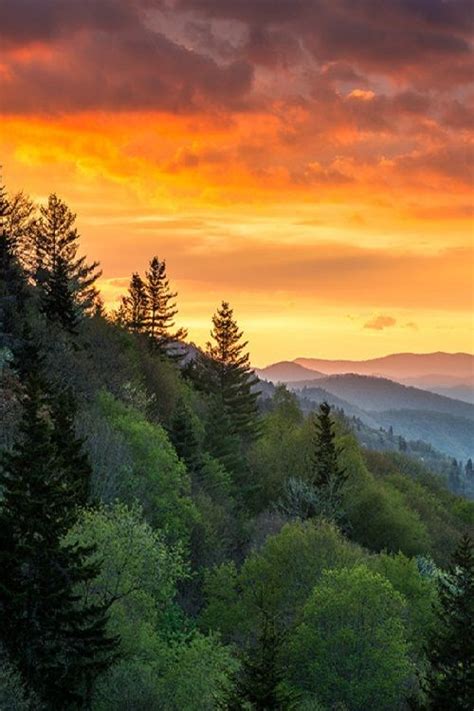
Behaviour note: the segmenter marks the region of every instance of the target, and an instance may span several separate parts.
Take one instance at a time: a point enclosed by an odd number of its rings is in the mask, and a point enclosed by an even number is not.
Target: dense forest
[[[210,320],[210,342],[202,349],[188,343],[185,329],[176,328],[177,300],[162,256],[152,256],[145,274],[135,272],[115,314],[106,312],[96,285],[100,266],[81,255],[74,214],[56,194],[39,207],[22,194],[11,195],[0,189],[0,410],[1,414],[0,525],[0,707],[2,711],[86,709],[97,711],[243,709],[283,709],[351,711],[412,709],[471,710],[474,696],[474,503],[450,491],[445,479],[402,451],[380,451],[359,445],[349,420],[326,403],[305,408],[284,385],[265,390],[251,368],[245,340],[230,305],[224,300]]]

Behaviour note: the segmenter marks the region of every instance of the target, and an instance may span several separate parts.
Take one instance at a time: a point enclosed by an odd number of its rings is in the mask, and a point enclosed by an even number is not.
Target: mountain
[[[473,422],[469,419],[435,411],[423,411],[411,409],[401,409],[375,413],[376,417],[383,427],[387,428],[391,426],[393,430],[407,439],[431,442],[441,451],[462,460],[472,457],[474,453]]]
[[[431,374],[423,376],[411,378],[406,378],[400,381],[404,384],[431,391],[435,393],[474,404],[474,380],[469,382],[466,378],[462,378],[438,374]]]
[[[446,386],[446,377],[465,380],[470,383],[474,381],[474,356],[466,353],[456,353],[452,354],[441,352],[423,354],[403,353],[388,355],[384,357],[361,361],[353,360],[329,360],[313,358],[297,358],[294,362],[306,368],[319,371],[329,375],[333,374],[354,373],[364,375],[375,375],[397,380],[402,380],[408,378],[422,378],[431,377],[431,384]]]
[[[368,412],[377,411],[408,409],[427,411],[434,411],[474,420],[474,405],[416,388],[400,384],[386,378],[374,377],[352,374],[344,374],[320,378],[313,382],[305,381],[298,383],[298,388],[306,386],[322,388]]]
[[[259,378],[270,381],[275,383],[280,382],[296,382],[310,379],[314,379],[320,376],[323,377],[323,373],[319,373],[313,369],[306,368],[294,362],[288,361],[282,361],[260,369],[256,369],[256,373]]]

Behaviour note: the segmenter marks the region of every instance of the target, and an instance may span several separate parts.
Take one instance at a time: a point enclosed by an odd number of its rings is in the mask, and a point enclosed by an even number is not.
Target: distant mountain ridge
[[[277,382],[297,382],[303,380],[314,379],[318,377],[324,377],[324,374],[312,369],[306,368],[292,361],[281,361],[261,369],[255,369],[257,377],[276,383]]]
[[[324,377],[309,381],[302,381],[292,384],[293,388],[309,388],[316,387],[332,393],[338,397],[354,404],[367,412],[381,412],[387,410],[410,409],[428,411],[434,411],[474,420],[474,405],[428,391],[398,383],[386,378],[367,376],[355,374],[343,374]]]
[[[466,353],[456,353],[437,352],[424,354],[404,353],[392,354],[378,358],[366,360],[336,360],[299,357],[292,362],[311,370],[316,370],[328,375],[348,373],[354,373],[364,375],[377,375],[395,379],[415,378],[431,376],[443,379],[447,376],[474,382],[474,355]]]

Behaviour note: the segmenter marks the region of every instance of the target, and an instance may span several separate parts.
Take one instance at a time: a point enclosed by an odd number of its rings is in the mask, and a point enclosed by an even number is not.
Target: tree
[[[175,325],[174,318],[178,312],[174,301],[178,292],[171,292],[167,278],[165,261],[161,261],[154,255],[149,264],[149,269],[146,273],[145,287],[147,299],[147,309],[145,329],[150,339],[152,348],[168,354],[170,344],[185,339],[188,332],[183,328],[174,330]]]
[[[85,503],[84,487],[71,486],[71,469],[79,460],[65,462],[65,457],[72,452],[72,446],[65,452],[58,451],[58,443],[74,436],[70,430],[60,432],[60,420],[52,418],[50,403],[38,374],[32,370],[25,385],[26,394],[19,438],[12,451],[4,454],[0,476],[3,498],[0,514],[0,563],[3,578],[0,587],[1,641],[24,681],[51,709],[75,708],[89,699],[93,679],[111,663],[116,640],[107,636],[105,629],[107,618],[104,608],[94,604],[80,606],[76,590],[79,583],[86,584],[98,575],[98,568],[84,560],[91,552],[79,546],[63,545],[61,539],[75,520],[77,506]]]
[[[74,311],[78,317],[92,308],[98,293],[94,285],[100,274],[97,261],[87,265],[85,257],[77,257],[79,236],[75,225],[76,215],[53,193],[48,200],[48,205],[40,207],[40,215],[33,225],[34,254],[33,273],[34,281],[43,293],[44,309],[48,317],[55,319],[67,330],[71,330],[71,315]]]
[[[27,287],[25,275],[19,263],[16,253],[16,243],[10,229],[9,220],[11,212],[11,207],[4,186],[0,185],[0,346],[14,347],[20,335],[22,319],[27,295]]]
[[[341,519],[341,493],[348,476],[345,468],[340,465],[339,458],[342,450],[337,447],[333,421],[331,417],[331,407],[324,401],[320,406],[320,411],[314,422],[313,449],[311,467],[311,482],[320,498],[320,510],[314,513],[323,513],[330,518]]]
[[[346,568],[324,571],[320,582],[316,585],[305,606],[301,621],[292,634],[288,646],[288,685],[301,694],[304,700],[316,700],[331,708],[336,703],[344,704],[348,711],[365,711],[370,708],[386,711],[401,707],[405,691],[405,686],[412,673],[403,619],[405,608],[404,599],[382,575],[370,572],[364,564],[350,569]]]
[[[448,572],[439,578],[439,604],[437,610],[439,624],[428,651],[428,655],[431,667],[427,685],[427,693],[431,710],[440,711],[448,708],[453,711],[471,711],[474,694],[474,548],[470,538],[465,534],[461,539],[452,559]]]
[[[177,454],[184,463],[194,482],[199,478],[199,474],[203,464],[203,453],[200,439],[197,430],[197,419],[182,396],[178,401],[177,405],[173,414],[170,431],[170,437]]]
[[[132,709],[208,709],[225,708],[224,704],[231,687],[236,664],[229,649],[220,644],[216,636],[204,636],[192,631],[192,626],[177,609],[175,601],[178,583],[190,576],[182,544],[170,545],[162,534],[147,524],[138,505],[127,506],[117,501],[113,506],[84,510],[66,540],[87,546],[96,545],[95,558],[102,561],[101,570],[93,585],[83,589],[82,594],[86,599],[92,595],[97,601],[108,605],[110,610],[109,628],[120,634],[120,660],[99,680],[94,693],[93,708],[102,711],[124,711]]]
[[[467,462],[466,460],[465,471],[466,477],[469,483],[474,477],[473,463],[471,458],[468,458]]]
[[[448,477],[449,481],[449,485],[453,492],[459,492],[462,488],[462,484],[460,474],[460,469],[456,458],[453,458],[451,464]]]
[[[127,295],[121,298],[121,303],[117,315],[118,322],[133,332],[143,333],[146,327],[147,318],[148,300],[145,284],[139,274],[136,272],[132,274]]]
[[[306,600],[325,569],[340,565],[352,565],[362,558],[362,551],[346,540],[333,524],[318,519],[285,525],[278,534],[269,536],[260,550],[251,552],[238,572],[234,563],[226,563],[213,569],[206,577],[205,586],[206,606],[200,619],[203,625],[221,633],[225,641],[234,642],[240,647],[243,664],[240,686],[241,692],[259,708],[288,708],[282,702],[285,697],[278,688],[286,665],[281,653],[289,631],[300,616]]]
[[[42,311],[50,321],[58,323],[67,331],[72,334],[76,334],[79,321],[79,315],[72,290],[72,284],[69,278],[67,265],[63,257],[59,256],[56,261],[43,285],[41,304]]]
[[[205,367],[208,372],[208,382],[210,389],[220,400],[223,407],[230,417],[232,431],[246,441],[254,439],[259,433],[258,410],[257,402],[259,394],[253,389],[258,381],[250,367],[249,354],[244,351],[248,343],[242,340],[243,332],[239,330],[233,315],[233,311],[227,302],[222,302],[221,306],[213,317],[213,329],[210,333],[214,343],[208,342],[205,363]]]

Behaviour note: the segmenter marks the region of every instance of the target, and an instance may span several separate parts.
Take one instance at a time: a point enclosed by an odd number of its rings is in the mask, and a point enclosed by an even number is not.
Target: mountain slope
[[[437,412],[407,409],[405,410],[390,410],[373,414],[383,427],[387,428],[391,426],[395,432],[408,439],[418,439],[432,443],[438,450],[455,458],[464,460],[474,456],[474,448],[473,425],[472,421],[465,418]]]
[[[298,383],[298,387],[311,386],[315,385],[349,402],[366,411],[379,411],[404,409],[425,410],[449,414],[470,420],[474,420],[474,405],[413,387],[405,386],[387,379],[353,374],[347,374],[318,378],[314,383],[306,381]]]

